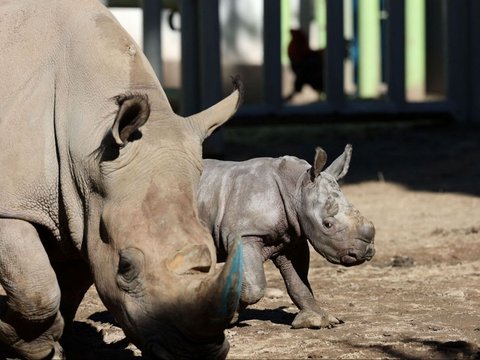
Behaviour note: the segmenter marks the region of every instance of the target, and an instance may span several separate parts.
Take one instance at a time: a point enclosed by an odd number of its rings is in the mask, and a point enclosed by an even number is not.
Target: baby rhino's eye
[[[328,229],[331,229],[333,227],[333,223],[332,222],[328,220],[324,220],[323,222],[323,226]]]

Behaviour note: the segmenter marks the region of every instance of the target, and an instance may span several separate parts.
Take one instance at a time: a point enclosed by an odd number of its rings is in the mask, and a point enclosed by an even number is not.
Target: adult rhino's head
[[[348,266],[358,265],[372,258],[375,252],[374,247],[374,239],[375,231],[373,223],[362,216],[359,211],[351,205],[341,190],[337,181],[347,174],[351,157],[352,149],[351,145],[347,145],[343,154],[338,157],[330,166],[323,170],[327,160],[327,156],[324,150],[320,148],[316,149],[314,164],[304,177],[300,190],[300,202],[297,209],[302,229],[309,240],[314,249],[332,263]]]
[[[201,145],[204,139],[235,112],[241,97],[241,82],[235,79],[235,90],[231,95],[209,109],[190,117],[182,118],[169,111],[150,94],[129,94],[116,98],[117,108],[113,123],[95,157],[99,171],[92,170],[89,180],[95,190],[90,196],[89,203],[88,240],[87,251],[99,295],[131,341],[138,346],[146,357],[154,359],[199,358],[226,358],[228,345],[223,332],[230,321],[237,306],[241,287],[242,250],[240,243],[231,254],[222,271],[215,270],[216,259],[213,240],[199,220],[195,197],[202,168]]]

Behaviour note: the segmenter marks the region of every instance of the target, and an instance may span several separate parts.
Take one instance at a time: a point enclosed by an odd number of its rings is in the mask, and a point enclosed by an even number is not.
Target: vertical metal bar
[[[480,13],[480,2],[477,0],[469,0],[469,12],[470,40],[469,47],[471,50],[471,54],[469,64],[469,69],[470,89],[468,120],[472,122],[480,123],[480,66],[477,64],[480,64],[480,22],[477,20]]]
[[[446,1],[430,0],[426,0],[426,23],[426,62],[425,66],[426,70],[426,92],[433,95],[442,96],[444,100],[446,95],[447,79],[446,65],[447,63],[446,55],[447,43],[447,30]]]
[[[144,52],[151,64],[156,74],[160,81],[163,81],[162,68],[161,45],[161,24],[162,0],[143,0],[143,44]]]
[[[397,110],[399,110],[405,105],[405,0],[388,0],[386,3],[386,9],[388,14],[387,31],[387,80],[389,97]]]
[[[218,0],[210,0],[202,3],[201,11],[198,12],[199,17],[200,57],[201,61],[200,68],[201,96],[201,106],[205,108],[214,104],[221,98],[221,76],[220,53],[220,29],[218,8],[219,4]]]
[[[264,0],[263,29],[264,64],[263,70],[264,74],[264,87],[263,91],[266,104],[270,105],[275,109],[279,109],[282,104],[282,77],[281,54],[281,6],[280,1]]]
[[[313,17],[313,7],[312,0],[300,0],[299,19],[300,25],[300,29],[309,39],[310,28],[310,24]]]
[[[199,75],[199,50],[197,38],[198,29],[197,16],[197,0],[181,0],[181,67],[181,113],[185,116],[191,115],[199,111],[200,107],[199,92],[200,92]]]
[[[219,0],[210,0],[202,3],[201,11],[198,11],[199,23],[199,39],[200,44],[199,48],[200,56],[200,103],[202,109],[206,108],[214,104],[220,100],[222,95],[221,73],[220,52],[220,34],[219,11]],[[221,127],[204,142],[204,154],[209,157],[217,157],[222,155],[224,149],[223,132]]]
[[[448,80],[448,84],[447,89],[448,99],[453,116],[458,121],[466,121],[468,115],[468,111],[467,107],[468,103],[468,66],[468,27],[467,23],[468,17],[468,0],[447,0],[447,22],[448,32],[447,37],[448,41],[447,48],[447,54],[448,62],[447,66]]]
[[[344,79],[343,62],[345,55],[345,41],[343,35],[343,1],[335,0],[327,0],[327,44],[326,81],[326,90],[328,103],[331,104],[336,111],[340,110],[343,105],[344,99]]]

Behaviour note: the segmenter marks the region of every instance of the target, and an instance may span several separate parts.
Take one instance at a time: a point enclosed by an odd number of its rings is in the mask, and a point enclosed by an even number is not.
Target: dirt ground
[[[224,131],[225,158],[239,160],[256,156],[296,155],[312,161],[315,145],[322,145],[332,159],[339,155],[347,141],[354,146],[351,168],[341,187],[350,201],[376,225],[376,255],[369,263],[350,268],[332,265],[312,250],[309,279],[318,300],[328,312],[342,319],[344,323],[330,329],[292,329],[290,325],[297,310],[288,296],[279,273],[271,263],[265,264],[269,288],[266,297],[242,315],[240,325],[225,331],[231,345],[229,359],[304,359],[308,358],[367,359],[480,359],[480,129],[447,125],[433,126],[427,121],[415,126],[398,123],[387,126],[383,124],[350,124],[323,126],[234,127]],[[92,287],[81,306],[75,322],[76,346],[69,359],[133,359],[140,356],[139,351],[125,340],[123,334],[106,311]]]

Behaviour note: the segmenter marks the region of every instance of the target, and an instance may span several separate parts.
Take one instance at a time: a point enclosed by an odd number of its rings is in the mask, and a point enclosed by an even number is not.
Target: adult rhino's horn
[[[198,322],[203,324],[203,330],[204,334],[212,336],[221,332],[226,328],[232,319],[238,306],[242,286],[243,276],[243,249],[241,240],[237,240],[232,249],[229,250],[229,255],[225,264],[220,272],[216,274],[214,279],[209,281],[207,286],[204,286],[201,297],[205,305],[202,310],[202,314],[203,320]]]
[[[231,78],[232,79],[234,90],[230,95],[214,105],[201,112],[186,118],[191,123],[191,127],[198,130],[201,141],[205,140],[215,129],[227,121],[236,111],[243,101],[243,96],[244,90],[243,83],[238,75]]]

